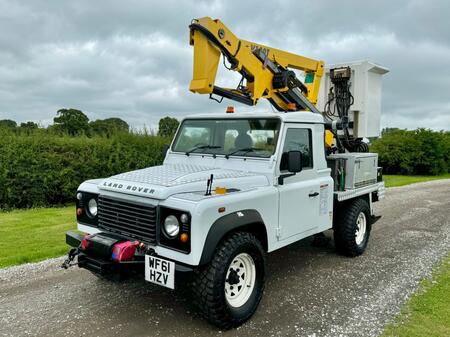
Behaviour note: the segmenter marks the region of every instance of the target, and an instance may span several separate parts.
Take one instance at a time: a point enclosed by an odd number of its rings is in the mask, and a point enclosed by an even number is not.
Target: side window
[[[287,152],[292,151],[301,151],[302,155],[303,168],[307,169],[313,167],[312,146],[312,134],[310,129],[290,128],[286,131],[286,136],[283,148],[283,151],[280,164],[280,170],[283,171],[287,170]]]

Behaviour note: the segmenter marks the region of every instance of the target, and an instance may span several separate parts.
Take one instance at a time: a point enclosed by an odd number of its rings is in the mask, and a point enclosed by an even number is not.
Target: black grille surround
[[[152,205],[131,202],[121,199],[113,198],[108,196],[100,195],[98,199],[98,228],[103,230],[139,240],[151,244],[156,244],[157,207]]]

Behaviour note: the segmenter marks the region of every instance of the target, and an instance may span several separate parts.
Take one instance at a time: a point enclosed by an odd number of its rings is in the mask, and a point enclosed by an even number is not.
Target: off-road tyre
[[[346,256],[353,257],[361,255],[365,250],[367,246],[371,229],[371,218],[369,205],[365,199],[361,198],[356,198],[358,199],[351,200],[342,205],[341,206],[338,212],[336,220],[334,224],[334,240],[337,251],[341,254]],[[358,223],[357,222],[361,213],[363,213],[366,222],[366,226],[364,235],[361,241],[357,242]]]
[[[251,317],[256,310],[261,299],[263,293],[265,281],[265,252],[259,240],[252,234],[245,232],[235,232],[224,239],[218,246],[210,263],[195,271],[192,286],[195,304],[205,319],[214,325],[222,329],[228,329],[239,326]],[[235,258],[244,253],[250,255],[253,260],[256,271],[256,276],[253,289],[247,301],[241,307],[234,307],[230,305],[226,297],[225,290],[225,284],[228,270],[235,261]]]

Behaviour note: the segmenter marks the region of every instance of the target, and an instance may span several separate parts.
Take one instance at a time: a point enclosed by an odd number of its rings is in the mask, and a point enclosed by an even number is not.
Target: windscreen
[[[245,119],[230,119],[189,119],[184,121],[181,125],[172,148],[173,152],[182,152],[190,154],[199,153],[232,156],[239,156],[260,157],[265,158],[269,157],[274,153],[279,132],[280,124],[280,120],[276,118],[271,118],[263,119],[259,118]]]

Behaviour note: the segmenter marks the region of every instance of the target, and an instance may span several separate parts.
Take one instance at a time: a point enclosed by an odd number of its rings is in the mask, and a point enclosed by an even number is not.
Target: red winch
[[[137,247],[143,248],[145,245],[137,240],[133,241],[128,240],[124,241],[119,237],[110,234],[102,233],[95,233],[97,234],[84,235],[80,243],[80,248],[83,252],[93,256],[97,256],[106,259],[111,258],[112,261],[116,262],[129,261],[133,260]]]
[[[134,256],[136,249],[139,245],[139,241],[123,241],[125,242],[121,242],[114,245],[111,258],[112,260],[117,262],[126,261],[132,260]]]

